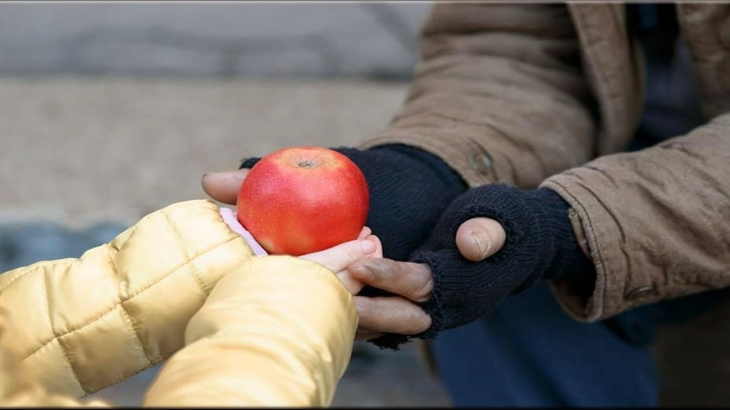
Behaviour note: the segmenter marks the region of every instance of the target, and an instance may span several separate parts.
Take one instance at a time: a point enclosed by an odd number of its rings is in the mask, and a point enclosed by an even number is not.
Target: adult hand
[[[428,300],[433,286],[432,273],[428,265],[409,262],[400,262],[388,259],[382,259],[382,245],[376,236],[372,236],[369,228],[364,228],[358,239],[368,238],[376,244],[377,250],[370,254],[368,259],[356,260],[359,251],[352,248],[353,244],[343,244],[332,249],[305,256],[326,266],[335,272],[351,293],[357,294],[365,285],[388,292],[393,296],[355,296],[355,302],[360,321],[356,336],[357,340],[370,340],[379,338],[385,334],[412,335],[421,333],[428,329],[431,324],[431,319],[420,306],[412,302],[422,303]],[[502,226],[493,219],[478,217],[466,221],[457,230],[455,239],[457,247],[464,258],[468,260],[478,262],[499,251],[504,244],[506,235]],[[247,173],[248,169],[208,174],[203,176],[202,185],[206,193],[217,201],[234,204],[240,184]]]
[[[400,262],[388,259],[369,258],[357,261],[349,266],[348,271],[352,279],[360,283],[389,292],[393,296],[356,296],[355,301],[360,320],[356,338],[370,340],[384,347],[396,347],[397,343],[388,339],[398,335],[410,336],[425,332],[432,325],[431,317],[417,304],[429,301],[433,287],[433,274],[428,265],[410,262]],[[463,257],[471,261],[482,261],[501,249],[505,242],[506,235],[502,225],[493,219],[478,217],[464,222],[457,231],[455,241]]]
[[[207,173],[202,176],[201,183],[202,187],[205,193],[215,200],[225,204],[234,205],[236,204],[238,192],[245,176],[249,171],[249,169],[241,169],[239,170]]]
[[[431,328],[416,337],[427,339],[435,337],[438,332],[469,323],[490,312],[506,298],[529,288],[540,280],[560,278],[578,272],[582,277],[593,268],[592,263],[582,252],[576,240],[568,214],[569,206],[556,192],[544,188],[528,191],[507,185],[493,184],[471,189],[451,203],[440,219],[428,241],[412,255],[411,261],[428,265],[433,274],[433,287],[430,299],[420,305],[432,318]],[[474,229],[475,224],[501,224],[497,232],[504,235],[499,246],[481,229]],[[485,254],[494,255],[487,258],[479,258]]]

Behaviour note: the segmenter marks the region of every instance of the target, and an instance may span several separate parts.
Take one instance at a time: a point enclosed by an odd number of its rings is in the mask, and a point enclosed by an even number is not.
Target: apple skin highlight
[[[251,168],[240,188],[237,200],[237,219],[269,254],[282,254],[298,256],[323,250],[347,241],[356,239],[366,223],[369,204],[369,193],[367,183],[359,167],[343,154],[327,148],[313,147],[290,147],[275,151],[265,156]]]

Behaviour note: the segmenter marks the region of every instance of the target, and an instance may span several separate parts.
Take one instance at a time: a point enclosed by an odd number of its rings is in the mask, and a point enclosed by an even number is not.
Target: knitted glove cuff
[[[259,157],[248,157],[250,158],[246,158],[242,159],[240,164],[239,169],[250,168],[252,168],[255,164],[259,162],[261,158]]]

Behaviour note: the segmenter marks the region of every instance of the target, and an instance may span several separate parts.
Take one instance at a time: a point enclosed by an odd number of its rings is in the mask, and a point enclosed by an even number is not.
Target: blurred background
[[[283,146],[307,144],[325,146],[350,145],[383,129],[403,100],[417,56],[417,35],[432,5],[427,2],[240,3],[232,2],[189,3],[135,2],[64,3],[0,3],[0,272],[40,260],[80,255],[87,248],[105,242],[145,214],[177,201],[205,197],[199,182],[204,172],[237,168],[240,158],[264,154]],[[350,367],[338,390],[335,406],[444,406],[450,404],[441,386],[426,371],[412,344],[398,352],[382,351],[367,343],[357,343]],[[136,406],[158,368],[153,368],[123,383],[95,394],[122,406]]]

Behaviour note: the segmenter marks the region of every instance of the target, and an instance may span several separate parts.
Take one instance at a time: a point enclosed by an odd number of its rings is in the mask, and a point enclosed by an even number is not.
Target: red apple
[[[344,155],[331,149],[316,147],[290,147],[273,152],[263,157],[247,174],[240,188],[237,200],[237,219],[269,254],[284,254],[298,256],[326,249],[346,241],[356,239],[365,225],[369,203],[369,193],[366,181],[359,167]]]

